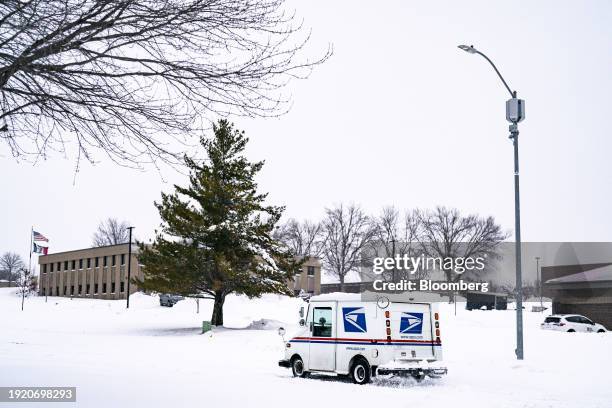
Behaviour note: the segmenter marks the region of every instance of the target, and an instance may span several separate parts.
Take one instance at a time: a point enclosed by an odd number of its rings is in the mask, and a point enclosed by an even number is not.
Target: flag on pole
[[[43,241],[47,242],[50,240],[40,233],[36,231],[32,231],[33,237],[33,241]]]
[[[46,255],[48,254],[48,247],[42,246],[35,243],[33,243],[33,247],[32,252],[34,253]]]

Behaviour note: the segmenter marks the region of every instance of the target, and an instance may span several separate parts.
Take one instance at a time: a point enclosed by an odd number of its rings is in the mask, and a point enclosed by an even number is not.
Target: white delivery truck
[[[285,358],[279,362],[279,366],[292,369],[294,376],[304,377],[312,373],[349,375],[354,382],[360,384],[368,383],[373,375],[406,375],[421,380],[427,376],[436,378],[446,373],[448,369],[436,365],[442,358],[442,346],[439,315],[436,303],[417,303],[391,302],[384,298],[377,301],[362,301],[359,294],[337,293],[313,296],[310,300],[306,313],[300,309],[300,332],[285,344]]]

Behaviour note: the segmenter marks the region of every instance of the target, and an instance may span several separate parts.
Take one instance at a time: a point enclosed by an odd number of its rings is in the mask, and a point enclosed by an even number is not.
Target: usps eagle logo
[[[405,334],[422,334],[423,313],[409,313],[403,312],[401,317],[400,324],[400,333]]]
[[[343,307],[344,323],[344,332],[354,332],[363,333],[367,332],[365,312],[363,307]]]

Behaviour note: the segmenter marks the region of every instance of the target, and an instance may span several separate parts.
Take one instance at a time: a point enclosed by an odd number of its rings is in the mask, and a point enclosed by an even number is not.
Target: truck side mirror
[[[299,315],[302,319],[304,316],[304,307],[302,306],[299,311]]]
[[[283,337],[285,333],[285,329],[283,327],[279,327],[278,330],[278,332],[279,336]]]
[[[299,324],[301,327],[305,326],[305,321],[304,319],[300,319]]]

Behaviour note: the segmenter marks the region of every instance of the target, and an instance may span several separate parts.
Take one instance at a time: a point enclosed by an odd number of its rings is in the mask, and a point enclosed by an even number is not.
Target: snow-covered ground
[[[160,307],[157,298],[138,294],[132,296],[129,310],[125,310],[125,301],[82,300],[78,299],[34,297],[26,300],[25,311],[20,312],[20,302],[13,289],[1,288],[0,293],[0,386],[76,386],[78,407],[374,407],[577,407],[612,407],[612,389],[609,373],[612,362],[612,333],[600,334],[564,333],[543,331],[538,328],[545,314],[525,312],[525,361],[517,362],[514,357],[514,311],[468,311],[458,308],[456,317],[452,305],[442,305],[442,332],[445,360],[450,373],[441,380],[427,380],[419,384],[412,381],[377,380],[374,384],[360,386],[333,378],[295,379],[289,371],[276,365],[282,355],[283,343],[275,330],[242,329],[262,318],[286,322],[289,333],[295,327],[300,300],[271,295],[255,300],[235,296],[228,298],[225,307],[226,328],[217,329],[211,334],[200,335],[201,320],[209,320],[212,306],[209,301],[201,302],[199,315],[194,300],[184,300],[172,308]]]

